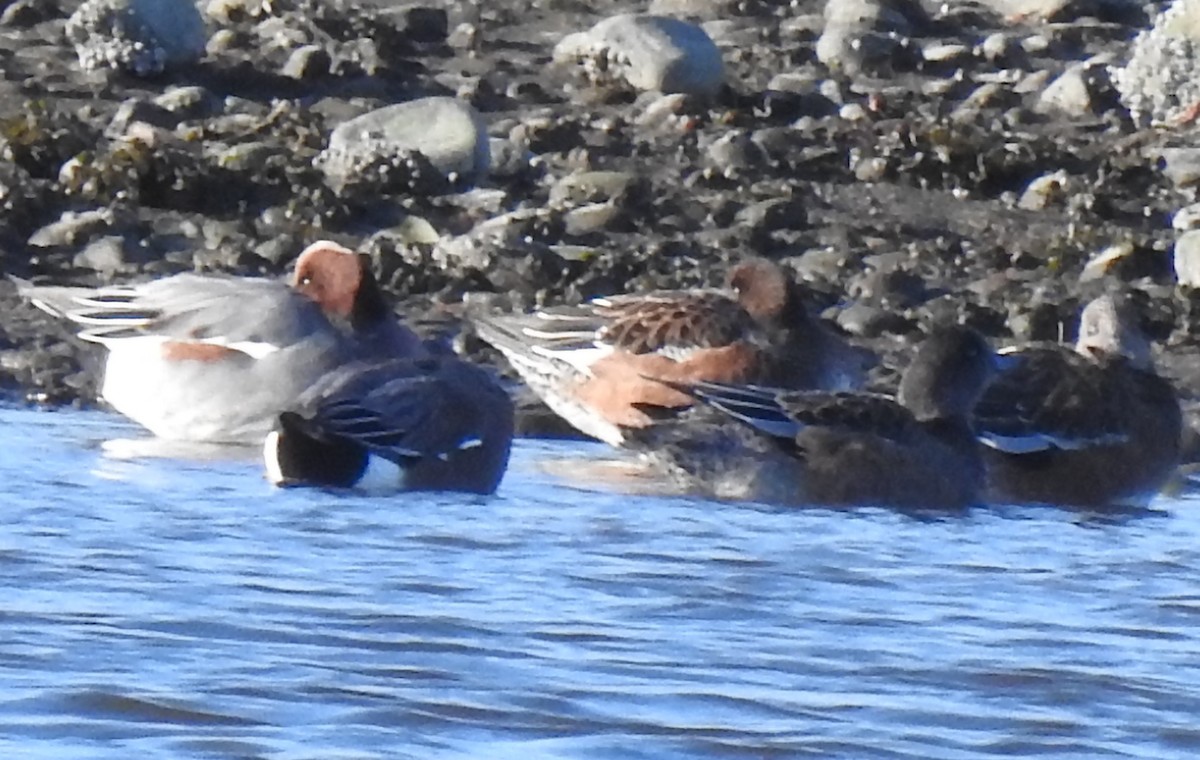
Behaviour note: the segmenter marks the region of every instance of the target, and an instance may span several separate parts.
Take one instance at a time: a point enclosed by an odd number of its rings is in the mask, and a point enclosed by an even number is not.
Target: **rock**
[[[553,58],[557,62],[582,64],[589,78],[605,85],[614,78],[640,90],[701,95],[714,95],[724,82],[724,65],[720,50],[701,27],[678,19],[654,15],[624,14],[604,19],[588,31],[568,35],[554,47]]]
[[[915,27],[927,21],[924,12],[918,3],[901,0],[830,0],[824,7],[825,27],[816,44],[817,59],[831,70],[851,75],[884,73],[889,69],[911,65],[921,55],[917,50],[908,55],[909,38]]]
[[[1030,210],[1042,210],[1055,203],[1061,204],[1066,198],[1069,186],[1069,177],[1063,169],[1053,173],[1041,176],[1031,181],[1017,203],[1019,208]]]
[[[68,20],[65,29],[67,39],[74,44],[80,65],[86,70],[106,68],[119,69],[138,76],[155,75],[169,66],[194,62],[205,54],[207,38],[203,20],[195,4],[190,0],[86,0]]]
[[[1200,148],[1183,147],[1161,148],[1160,155],[1162,163],[1162,170],[1165,175],[1176,187],[1189,187],[1200,183]]]
[[[98,234],[112,229],[115,220],[113,212],[107,208],[79,212],[69,211],[63,213],[60,219],[38,229],[28,240],[28,245],[40,248],[78,246],[89,240]]]
[[[205,14],[215,20],[225,24],[233,23],[242,18],[258,18],[268,13],[271,6],[271,0],[210,0],[205,7]]]
[[[0,26],[15,27],[30,27],[57,16],[57,8],[55,4],[46,0],[17,0],[6,6],[0,16]]]
[[[90,243],[74,257],[73,262],[74,267],[89,269],[109,275],[113,274],[123,268],[127,262],[124,238],[119,236],[105,236]]]
[[[1200,203],[1194,203],[1179,209],[1172,217],[1172,228],[1178,231],[1186,231],[1200,228]]]
[[[1038,99],[1037,110],[1044,112],[1057,111],[1072,117],[1083,117],[1093,115],[1099,111],[1094,93],[1100,86],[1098,78],[1104,76],[1104,69],[1083,64],[1077,64],[1070,67],[1061,75],[1047,86]]]
[[[1123,261],[1128,259],[1136,253],[1136,248],[1132,243],[1124,242],[1109,246],[1092,258],[1084,267],[1079,276],[1079,282],[1085,282],[1100,279],[1109,274]]]
[[[403,31],[408,38],[417,42],[434,43],[445,41],[449,35],[449,18],[445,9],[425,6],[415,6],[403,10]]]
[[[320,45],[311,44],[302,46],[292,51],[282,69],[282,75],[300,80],[315,79],[329,74],[332,61],[327,51]]]
[[[1136,10],[1139,5],[1135,0],[979,0],[980,4],[990,7],[1004,17],[1015,20],[1034,20],[1067,22],[1083,16],[1105,17],[1109,16],[1124,17]]]
[[[1132,44],[1128,64],[1110,69],[1112,80],[1132,118],[1139,124],[1172,124],[1188,118],[1191,108],[1200,103],[1200,5],[1187,0],[1176,1],[1156,17],[1151,28],[1139,33]]]
[[[574,173],[566,176],[554,183],[549,192],[549,200],[552,205],[574,205],[592,202],[611,202],[624,198],[637,181],[637,176],[631,172],[603,171],[589,171]]]
[[[180,87],[171,87],[153,100],[153,104],[183,119],[197,119],[207,117],[217,111],[219,107],[217,98],[209,91],[203,87],[197,86],[182,86]]]
[[[110,139],[117,139],[126,135],[131,125],[138,122],[165,129],[173,129],[179,124],[180,116],[155,103],[137,98],[130,98],[122,103],[103,133]]]
[[[1173,257],[1173,267],[1179,285],[1189,288],[1200,288],[1200,230],[1191,230],[1181,234],[1175,243]]]
[[[490,145],[484,121],[469,104],[451,97],[429,97],[378,109],[344,122],[334,129],[319,162],[329,183],[336,188],[346,185],[373,163],[401,158],[407,154],[419,153],[448,178],[480,179],[490,167]]]

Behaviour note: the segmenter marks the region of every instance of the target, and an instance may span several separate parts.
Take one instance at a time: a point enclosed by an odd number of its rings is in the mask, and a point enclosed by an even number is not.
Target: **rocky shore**
[[[958,316],[1000,343],[1072,338],[1079,304],[1108,287],[1131,290],[1187,407],[1200,397],[1200,315],[1193,287],[1200,286],[1199,121],[1200,7],[1112,0],[793,0],[665,0],[587,3],[548,0],[467,3],[294,0],[100,0],[0,0],[0,270],[19,277],[89,285],[192,271],[279,275],[308,241],[329,237],[371,254],[378,275],[410,322],[429,335],[448,335],[470,357],[506,367],[491,350],[457,330],[465,308],[518,308],[636,289],[716,284],[730,263],[750,254],[781,259],[811,288],[814,309],[888,357],[874,383],[888,387],[912,342],[932,320]],[[19,301],[8,282],[0,284],[0,385],[17,401],[94,404],[99,355],[60,325]],[[525,431],[564,431],[527,399]]]

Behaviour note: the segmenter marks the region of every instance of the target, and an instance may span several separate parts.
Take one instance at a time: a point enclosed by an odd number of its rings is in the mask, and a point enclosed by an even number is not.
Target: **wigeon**
[[[937,328],[920,346],[910,366],[903,373],[897,397],[853,392],[791,391],[775,388],[702,382],[670,384],[726,416],[716,421],[687,420],[636,433],[646,458],[691,489],[718,498],[750,500],[789,505],[874,505],[913,509],[955,509],[979,503],[985,482],[982,455],[970,422],[970,412],[992,374],[996,356],[981,335],[966,327]],[[730,417],[742,424],[729,425]]]
[[[487,371],[450,355],[415,359],[396,359],[379,362],[355,362],[327,373],[279,417],[277,427],[265,438],[264,457],[268,480],[276,484],[354,488],[373,493],[410,490],[451,490],[487,494],[495,491],[506,469],[514,427],[513,405],[508,395]]]
[[[660,291],[598,298],[580,306],[548,308],[526,315],[473,315],[472,322],[477,335],[501,351],[527,384],[556,413],[584,433],[615,446],[623,446],[629,430],[647,427],[665,414],[691,407],[693,399],[686,393],[656,379],[680,383],[701,382],[773,384],[791,388],[844,389],[860,386],[874,361],[869,351],[851,346],[806,311],[800,289],[777,263],[755,257],[731,269],[725,290]]]
[[[1033,346],[1009,353],[1014,367],[998,375],[975,410],[976,425],[984,448],[993,500],[1087,506],[1143,506],[1172,477],[1180,457],[1182,414],[1173,385],[1155,373],[1150,345],[1127,301],[1107,294],[1089,303],[1081,314],[1079,335],[1074,350],[1060,346]]]
[[[208,276],[187,273],[141,284],[93,289],[34,285],[18,280],[19,291],[41,309],[81,325],[81,339],[98,343],[108,350],[100,396],[115,409],[161,438],[202,442],[261,443],[279,414],[322,374],[341,364],[359,357],[424,355],[422,344],[412,332],[399,323],[386,304],[364,257],[330,241],[311,244],[297,259],[291,283],[269,279]]]

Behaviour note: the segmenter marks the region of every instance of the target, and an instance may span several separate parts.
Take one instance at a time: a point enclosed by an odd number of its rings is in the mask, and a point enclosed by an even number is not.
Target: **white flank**
[[[1126,436],[1117,434],[1093,438],[1065,438],[1040,434],[1024,436],[1004,436],[988,432],[977,435],[978,440],[985,445],[996,450],[1011,454],[1027,454],[1054,449],[1068,451],[1075,451],[1097,446],[1105,446],[1118,444],[1126,440]]]
[[[274,485],[279,485],[285,480],[279,460],[279,446],[280,432],[272,431],[266,436],[263,447],[263,456],[267,480]]]
[[[355,489],[372,494],[382,494],[406,490],[406,474],[403,468],[388,459],[374,455],[368,455],[367,465],[359,480],[355,485]]]
[[[278,345],[263,342],[243,341],[231,342],[222,337],[218,337],[198,342],[222,346],[245,354],[255,359],[261,359],[281,349]]]
[[[78,336],[83,340],[103,345],[111,350],[118,347],[124,353],[128,351],[143,352],[143,361],[162,361],[162,344],[170,342],[208,344],[218,346],[242,353],[254,359],[261,359],[280,350],[279,346],[270,343],[250,341],[229,341],[222,337],[203,340],[176,341],[165,336],[153,334],[130,336],[111,337],[100,331],[83,331]],[[106,323],[108,327],[118,326],[114,323]]]

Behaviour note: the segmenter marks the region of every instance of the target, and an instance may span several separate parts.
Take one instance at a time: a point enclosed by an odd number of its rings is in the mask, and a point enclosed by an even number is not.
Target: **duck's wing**
[[[1114,385],[1106,363],[1094,361],[1064,349],[1047,347],[1009,353],[1006,362],[1012,365],[991,383],[973,412],[977,437],[986,446],[1009,454],[1024,454],[1052,450],[1078,450],[1096,446],[1119,444],[1126,440],[1125,412],[1119,389]]]

